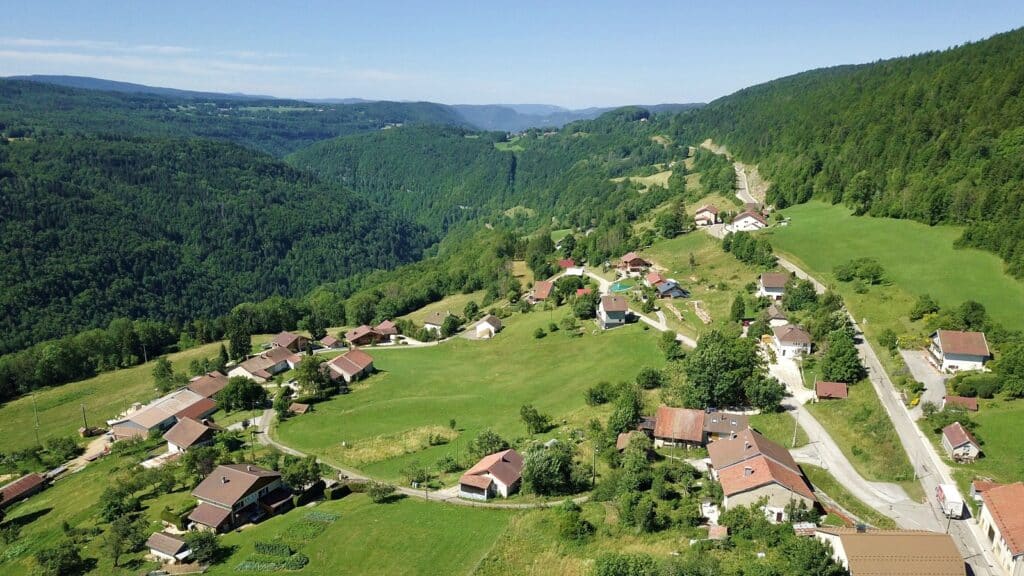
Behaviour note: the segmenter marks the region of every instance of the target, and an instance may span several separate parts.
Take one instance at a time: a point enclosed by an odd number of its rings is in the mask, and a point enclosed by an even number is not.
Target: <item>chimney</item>
[[[221,479],[221,483],[224,484],[228,483],[228,479],[226,476],[222,476]]]
[[[754,472],[753,468],[751,467],[744,467],[744,476],[751,476]]]
[[[865,524],[861,523],[857,523],[856,526],[856,531],[859,533],[866,533],[867,528]]]
[[[253,466],[249,465],[247,467],[247,471],[249,472],[253,472],[254,470]]]
[[[749,450],[751,447],[749,440],[745,440],[744,443],[744,448],[745,450]]]

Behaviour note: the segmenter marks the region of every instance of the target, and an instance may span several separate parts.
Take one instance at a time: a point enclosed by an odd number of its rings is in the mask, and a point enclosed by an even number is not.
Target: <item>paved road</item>
[[[946,382],[949,377],[941,373],[928,361],[928,352],[920,350],[900,350],[901,355],[914,378],[926,386],[918,405],[911,409],[911,415],[915,421],[923,417],[922,408],[925,402],[932,402],[937,406],[941,407],[946,393]]]
[[[742,200],[746,204],[759,204],[760,202],[754,198],[752,194],[749,191],[749,186],[746,172],[742,164],[735,162],[734,165],[734,169],[736,173],[736,183],[737,187],[736,196]]]

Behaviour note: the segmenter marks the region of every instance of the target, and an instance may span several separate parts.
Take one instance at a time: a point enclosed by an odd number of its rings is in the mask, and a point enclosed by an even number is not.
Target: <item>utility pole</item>
[[[81,406],[81,410],[83,421],[83,425],[87,432],[88,432],[89,427],[87,422],[85,406],[83,402],[79,405]]]
[[[39,439],[39,427],[40,427],[38,415],[35,398],[34,392],[31,396],[32,400],[34,417],[35,423],[34,430],[35,428],[35,435],[37,446],[41,446],[41,443]]]
[[[799,411],[796,410],[794,420],[794,428],[791,447],[795,448],[796,441],[797,437],[797,431],[798,425]]]

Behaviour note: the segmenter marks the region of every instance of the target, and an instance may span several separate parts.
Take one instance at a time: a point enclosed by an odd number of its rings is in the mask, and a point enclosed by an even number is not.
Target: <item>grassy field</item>
[[[803,428],[796,425],[796,420],[786,412],[759,414],[750,417],[750,426],[767,438],[788,448],[794,448],[806,445],[808,441],[807,435]],[[796,444],[793,443],[794,435],[794,428],[796,432]]]
[[[448,296],[439,301],[427,305],[422,308],[403,317],[407,318],[418,324],[422,324],[425,319],[432,313],[437,311],[450,313],[461,317],[466,304],[470,301],[475,301],[478,305],[481,304],[484,294],[483,290],[468,294],[459,294]]]
[[[807,408],[828,432],[861,475],[870,480],[886,481],[898,483],[916,500],[923,494],[920,486],[914,479],[914,473],[893,426],[870,383],[864,381],[849,387],[849,396],[846,400],[821,402],[806,404]]]
[[[612,178],[611,182],[621,182],[628,179],[632,182],[643,186],[642,192],[647,191],[650,187],[655,186],[668,187],[668,180],[672,173],[672,170],[665,170],[660,172],[646,176],[636,176]]]
[[[104,373],[89,379],[37,391],[32,396],[24,396],[0,406],[0,450],[9,451],[32,447],[36,444],[34,426],[33,401],[38,414],[40,440],[61,436],[77,436],[77,430],[82,424],[82,407],[84,403],[88,423],[93,426],[103,426],[106,419],[112,418],[136,401],[145,402],[158,395],[152,376],[154,361],[140,366]],[[176,371],[187,371],[190,360],[216,356],[219,349],[219,343],[213,343],[168,356]]]
[[[957,481],[965,491],[970,481],[976,477],[989,477],[1000,482],[1012,482],[1024,479],[1024,452],[1017,441],[1023,409],[1019,400],[1005,400],[999,399],[987,400],[981,399],[979,403],[979,412],[970,414],[970,419],[977,423],[976,434],[982,445],[984,457],[971,464],[955,465]],[[938,447],[938,435],[928,431],[929,436]],[[939,447],[938,452],[944,456],[945,452]]]
[[[308,557],[311,561],[300,573],[308,575],[359,574],[364,575],[402,575],[469,574],[491,547],[512,517],[512,513],[402,499],[389,504],[374,504],[364,494],[353,494],[343,499],[294,510],[243,531],[224,535],[222,543],[236,548],[231,557],[208,572],[212,575],[250,573],[236,570],[239,564],[255,555],[254,542],[281,539]],[[311,522],[306,515],[313,510],[338,515],[334,522]]]
[[[894,529],[898,527],[892,519],[876,511],[859,500],[838,483],[834,477],[825,469],[807,464],[801,464],[802,469],[816,491],[823,492],[842,507],[852,514],[856,515],[859,519],[877,528],[888,529]]]
[[[562,229],[551,230],[551,238],[554,243],[558,243],[572,232],[572,228],[566,228]]]
[[[343,465],[359,454],[360,469],[374,476],[398,480],[401,470],[413,460],[431,466],[444,454],[460,455],[465,466],[465,444],[482,429],[490,427],[508,440],[527,435],[518,414],[522,404],[531,403],[559,423],[564,420],[581,425],[596,411],[584,405],[583,390],[601,380],[614,382],[633,378],[642,366],[659,367],[663,362],[652,331],[645,331],[637,324],[601,333],[590,323],[584,336],[574,339],[559,331],[539,340],[532,335],[536,329],[558,321],[569,312],[565,307],[555,311],[513,316],[506,321],[506,328],[493,341],[456,339],[439,346],[416,349],[373,350],[376,367],[382,372],[355,386],[352,393],[320,404],[314,413],[284,422],[276,432],[284,443]],[[431,426],[447,427],[451,418],[457,422],[458,436],[451,444],[422,448],[414,445],[409,452],[376,462],[366,463],[359,446],[385,439],[404,440]],[[555,429],[550,436],[564,432],[565,426]]]

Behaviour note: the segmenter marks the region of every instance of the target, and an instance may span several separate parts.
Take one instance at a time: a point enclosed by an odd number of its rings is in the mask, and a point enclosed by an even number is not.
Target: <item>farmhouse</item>
[[[600,303],[597,311],[598,322],[602,329],[607,329],[625,324],[627,319],[628,305],[627,301],[623,297],[615,295],[607,295],[601,297]]]
[[[374,327],[374,330],[379,334],[389,339],[391,339],[400,333],[398,326],[392,320],[384,320]]]
[[[215,402],[187,388],[182,388],[155,400],[148,405],[131,413],[125,418],[108,422],[115,440],[138,437],[146,437],[154,430],[166,430],[175,424],[179,418],[188,417],[199,420],[213,413],[217,407]]]
[[[994,487],[982,492],[982,506],[979,518],[979,526],[992,545],[992,549],[997,563],[1006,576],[1024,576],[1024,482],[1015,483]]]
[[[786,285],[791,278],[791,275],[787,273],[779,273],[770,272],[761,274],[758,280],[758,286],[757,295],[761,297],[766,297],[776,301],[781,300],[784,294]]]
[[[895,530],[881,530],[822,526],[815,530],[814,537],[831,546],[833,560],[844,567],[851,576],[919,575],[938,576],[965,576],[966,572],[964,562],[951,536],[947,534],[923,531]]]
[[[275,375],[296,367],[301,361],[301,357],[285,347],[274,347],[244,361],[229,371],[228,377],[242,376],[249,378],[258,383],[264,383]]]
[[[183,561],[191,555],[191,551],[186,543],[180,536],[161,532],[154,532],[146,542],[145,547],[149,549],[151,556],[164,563],[169,564],[175,564]]]
[[[311,405],[297,402],[294,402],[289,405],[288,410],[289,413],[295,415],[300,415],[308,413],[311,409]]]
[[[482,339],[488,339],[494,337],[502,328],[502,323],[500,319],[494,315],[488,314],[477,323],[475,330],[476,337]]]
[[[946,452],[954,461],[961,462],[971,462],[978,458],[981,454],[981,448],[977,441],[970,432],[966,429],[958,422],[955,422],[942,429],[942,436],[941,443]]]
[[[203,375],[194,377],[189,382],[186,388],[206,398],[212,398],[226,386],[228,382],[228,377],[218,371],[213,371]]]
[[[0,510],[3,510],[12,505],[42,490],[45,486],[46,479],[43,475],[36,473],[31,473],[21,477],[14,481],[3,486],[0,490],[2,497],[0,500]]]
[[[971,370],[982,370],[984,362],[990,358],[991,354],[984,333],[946,330],[939,330],[931,335],[931,342],[928,349],[933,361],[942,372],[953,372]]]
[[[184,452],[191,448],[210,444],[214,441],[215,431],[204,424],[191,418],[183,417],[162,436],[167,443],[167,450],[169,454]]]
[[[747,210],[737,215],[732,221],[729,229],[734,232],[751,232],[766,228],[768,224],[762,215],[753,211]]]
[[[977,412],[979,408],[977,398],[957,396],[944,396],[943,401],[942,408],[944,411],[947,407],[952,408],[961,408],[968,411]]]
[[[550,296],[553,288],[553,282],[541,280],[534,283],[534,285],[528,297],[530,301],[534,303],[547,300]]]
[[[306,349],[310,341],[309,339],[303,336],[286,331],[276,335],[272,340],[270,344],[272,348],[284,348],[292,352],[299,353]]]
[[[835,382],[819,381],[815,383],[815,400],[844,399],[848,398],[848,387],[846,383]]]
[[[576,267],[576,264],[573,258],[566,259],[562,259],[558,261],[558,265],[559,269],[565,270],[567,269]]]
[[[812,347],[811,337],[806,331],[796,325],[786,325],[772,328],[772,344],[776,352],[780,357],[789,358],[796,358],[802,355],[811,353]]]
[[[442,326],[445,320],[449,315],[448,311],[444,312],[436,311],[428,315],[424,322],[424,329],[430,332],[440,335],[442,331]]]
[[[661,283],[665,282],[666,278],[661,275],[660,273],[652,271],[647,274],[644,278],[644,285],[652,288]]]
[[[704,205],[697,209],[695,213],[694,220],[696,226],[708,226],[713,225],[719,222],[719,210],[713,205]]]
[[[704,410],[660,406],[657,410],[655,418],[655,425],[653,433],[655,447],[672,446],[701,446],[705,444],[705,430],[704,426],[705,414]]]
[[[509,449],[485,456],[459,479],[459,496],[479,500],[485,500],[499,495],[504,498],[518,490],[520,484],[523,466],[523,457],[513,449]]]
[[[353,349],[327,362],[326,366],[332,380],[336,381],[340,379],[350,383],[374,371],[373,359],[369,354],[357,349]]]
[[[651,266],[650,262],[644,259],[634,252],[629,252],[620,258],[618,266],[619,269],[628,274],[639,274],[644,272]]]
[[[253,465],[239,464],[219,465],[191,492],[200,502],[188,517],[196,528],[218,531],[226,530],[261,518],[265,515],[273,515],[287,510],[292,506],[291,492],[283,483],[281,473]]]
[[[776,327],[783,326],[789,323],[788,317],[779,306],[774,303],[767,308],[765,312],[769,327]]]
[[[685,289],[681,288],[677,281],[671,279],[660,283],[655,286],[658,298],[667,298],[671,299],[688,297],[689,293]]]
[[[704,431],[709,442],[718,439],[734,438],[740,433],[749,428],[749,420],[747,416],[742,414],[736,414],[716,411],[708,413],[704,416]]]
[[[378,332],[373,328],[367,325],[362,325],[352,330],[345,333],[345,340],[352,346],[367,346],[375,344],[386,339],[386,337]]]
[[[342,340],[329,334],[320,339],[320,344],[325,347],[334,349],[339,348],[343,346]]]

